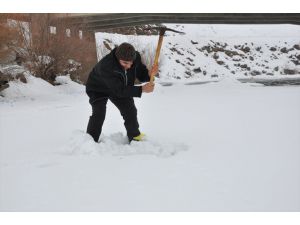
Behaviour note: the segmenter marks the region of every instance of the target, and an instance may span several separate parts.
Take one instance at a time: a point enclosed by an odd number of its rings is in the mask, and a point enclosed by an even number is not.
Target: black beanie
[[[130,61],[134,61],[136,58],[136,52],[134,48],[131,44],[127,43],[122,43],[121,45],[117,47],[115,54],[118,60]]]

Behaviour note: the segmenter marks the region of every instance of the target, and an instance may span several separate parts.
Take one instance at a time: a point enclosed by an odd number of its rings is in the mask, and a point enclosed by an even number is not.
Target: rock
[[[27,79],[25,78],[24,74],[17,74],[16,77],[17,80],[18,78],[21,82],[26,83],[27,83]]]
[[[279,71],[279,67],[278,66],[274,68],[274,71]]]
[[[216,61],[219,57],[217,53],[214,53],[213,57]]]
[[[184,55],[184,54],[174,47],[169,49],[173,52],[175,52],[180,55]]]
[[[300,65],[300,61],[298,60],[290,60],[296,65]]]
[[[187,77],[190,77],[191,76],[191,72],[189,71],[185,71],[185,74],[189,76],[185,76]]]
[[[174,62],[179,63],[180,63],[180,61],[178,59]]]
[[[249,66],[247,64],[243,64],[239,66],[242,68],[246,68],[245,69]]]
[[[249,59],[252,61],[254,61],[254,58],[251,56],[249,56]]]
[[[277,50],[275,47],[271,47],[270,50],[270,51],[274,51],[273,52]]]
[[[294,45],[293,48],[299,50],[300,50],[300,45],[298,44],[299,45]]]
[[[224,52],[224,48],[217,47],[213,47],[212,50],[214,52]]]
[[[216,61],[219,65],[223,65],[224,63],[224,61]]]
[[[198,44],[198,42],[194,42],[192,39],[191,42],[193,44]]]
[[[0,92],[9,87],[8,80],[6,77],[4,77],[2,72],[0,70]]]
[[[187,51],[188,53],[194,56],[196,56],[193,52]]]
[[[206,71],[203,71],[203,74],[204,76],[208,74],[207,73]]]
[[[206,49],[207,53],[211,53],[212,51],[212,50],[211,46],[203,46],[201,49],[201,51],[205,51]],[[198,48],[197,49],[200,51]]]
[[[4,84],[1,84],[0,82],[0,95],[2,90],[3,91],[5,89],[9,87],[9,84],[8,83]]]
[[[260,53],[261,47],[257,47],[255,48],[257,52],[258,50]]]
[[[194,60],[188,57],[186,59],[190,61],[191,62],[195,61]]]
[[[242,46],[240,50],[244,52],[245,53],[246,53],[250,52],[250,48],[248,46],[246,47]]]
[[[235,51],[225,50],[225,54],[230,57],[231,57],[235,55],[239,55],[239,53]]]
[[[286,47],[283,48],[279,50],[283,53],[288,53],[288,51]]]
[[[284,74],[289,75],[293,75],[297,73],[297,72],[298,71],[289,69],[285,69],[283,70]]]
[[[192,70],[194,71],[192,72],[199,73],[201,72],[201,68],[199,67]]]
[[[211,78],[217,78],[220,77],[216,74],[213,74],[212,73]]]
[[[250,71],[252,72],[250,73],[252,76],[261,75],[261,72],[256,70],[252,70],[254,71]]]

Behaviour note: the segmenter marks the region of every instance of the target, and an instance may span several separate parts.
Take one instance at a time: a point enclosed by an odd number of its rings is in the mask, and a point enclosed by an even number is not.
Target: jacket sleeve
[[[124,83],[122,82],[122,78],[120,79],[116,76],[113,73],[112,75],[113,72],[109,70],[101,68],[101,71],[100,71],[102,75],[103,81],[104,82],[106,87],[108,88],[111,95],[117,97],[141,97],[142,93],[142,87],[140,86],[124,86]]]
[[[137,66],[136,70],[137,69],[136,73],[137,79],[141,82],[146,82],[150,81],[149,72],[147,68],[141,61],[141,57],[139,53],[137,52]]]

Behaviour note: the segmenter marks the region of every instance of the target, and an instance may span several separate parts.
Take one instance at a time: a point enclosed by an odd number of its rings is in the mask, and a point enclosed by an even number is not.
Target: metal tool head
[[[152,27],[148,28],[144,28],[144,30],[150,30],[148,31],[153,30],[159,31],[159,35],[164,35],[166,31],[169,31],[181,34],[186,34],[183,32],[179,31],[165,27]]]

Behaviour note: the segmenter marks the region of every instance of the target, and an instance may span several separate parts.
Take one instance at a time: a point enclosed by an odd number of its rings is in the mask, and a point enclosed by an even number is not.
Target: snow
[[[125,135],[120,132],[118,133],[114,133],[109,136],[102,135],[99,143],[95,143],[91,136],[82,131],[78,130],[79,131],[74,131],[72,138],[66,146],[65,151],[67,155],[95,154],[108,155],[118,156],[135,155],[152,155],[160,157],[169,157],[176,154],[178,152],[187,150],[188,148],[185,144],[179,143],[170,143],[163,140],[159,141],[149,141],[152,139],[148,137],[148,140],[143,142],[134,142],[128,145],[128,139]]]
[[[26,73],[27,85],[18,81],[10,82],[10,87],[2,92],[5,97],[0,97],[0,211],[300,211],[300,86],[281,86],[271,87],[258,84],[240,83],[231,75],[227,74],[216,79],[199,78],[199,81],[211,80],[218,81],[191,85],[187,85],[190,79],[157,79],[155,92],[135,99],[141,130],[147,134],[147,141],[126,144],[126,134],[119,111],[109,102],[100,143],[94,143],[91,138],[85,131],[91,110],[84,86],[73,82],[68,76],[57,77],[58,86],[53,86],[39,78]],[[180,66],[170,63],[169,70]],[[172,83],[172,86],[163,86],[163,81]]]
[[[51,63],[54,59],[48,56],[38,56],[38,58],[37,58],[39,63],[44,64],[46,65]]]
[[[19,80],[9,83],[10,86],[11,87],[3,91],[3,95],[7,97],[2,99],[3,102],[17,102],[20,100],[29,100],[33,101],[38,100],[40,101],[59,100],[67,94],[71,95],[74,94],[82,94],[85,89],[85,87],[74,82],[72,82],[69,76],[58,76],[55,83],[61,85],[57,86],[54,86],[40,78],[37,78],[33,76],[27,71],[23,73],[28,83],[24,83]],[[40,102],[37,103],[40,104]]]
[[[167,31],[163,41],[163,46],[160,56],[160,81],[164,82],[178,80],[186,82],[215,79],[211,76],[233,76],[233,71],[236,77],[249,77],[253,71],[259,71],[263,77],[272,78],[284,75],[284,69],[292,68],[297,71],[295,76],[300,77],[300,64],[296,65],[290,61],[300,54],[298,50],[292,46],[299,45],[300,26],[294,25],[199,25],[188,24],[182,25],[176,25],[168,24],[167,27],[177,30],[185,32],[187,35],[181,35]],[[138,36],[130,35],[126,36],[122,35],[106,33],[96,33],[97,44],[99,47],[98,56],[105,54],[109,51],[103,46],[103,42],[110,42],[110,46],[113,47],[125,41],[130,43],[139,51],[154,56],[158,38],[157,36]],[[204,47],[217,47],[220,49],[211,52],[201,49]],[[231,57],[225,54],[225,51],[232,51],[239,54]],[[243,52],[240,47],[249,47],[249,52]],[[280,51],[284,47],[289,50],[286,54]],[[219,65],[216,61],[223,61],[224,65]],[[245,65],[249,68],[242,68],[237,64]],[[196,68],[201,68],[201,72],[194,72]],[[271,46],[277,49],[274,51],[270,50]],[[214,59],[215,54],[219,59]],[[146,61],[150,61],[146,56]]]
[[[16,77],[17,75],[25,72],[25,73],[27,72],[24,67],[17,65],[0,65],[0,72],[4,74],[6,74],[12,77]]]

